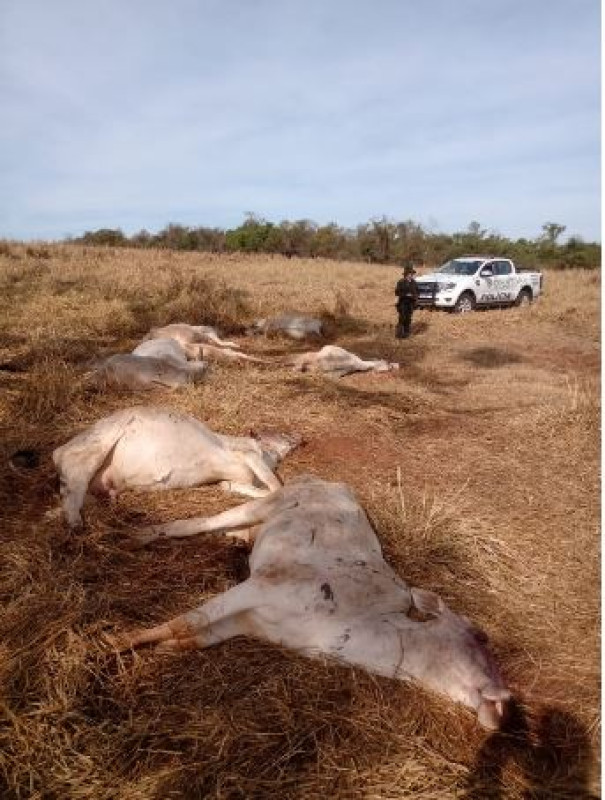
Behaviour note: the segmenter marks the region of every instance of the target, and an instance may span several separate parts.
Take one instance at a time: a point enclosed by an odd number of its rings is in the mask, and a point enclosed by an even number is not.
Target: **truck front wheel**
[[[455,313],[466,313],[470,312],[474,310],[476,305],[476,300],[474,296],[471,292],[463,292],[458,299],[455,304],[453,309]]]

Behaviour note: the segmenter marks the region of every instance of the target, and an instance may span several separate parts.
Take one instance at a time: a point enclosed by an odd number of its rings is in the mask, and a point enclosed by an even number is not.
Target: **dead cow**
[[[388,362],[384,360],[365,360],[341,347],[326,344],[320,351],[300,354],[289,358],[286,363],[292,365],[297,370],[302,372],[311,371],[316,371],[340,377],[352,373],[362,371],[386,372],[399,369],[399,364]]]
[[[209,326],[197,326],[184,323],[174,323],[165,326],[152,328],[146,338],[149,339],[158,339],[171,338],[176,340],[183,345],[201,343],[206,343],[225,348],[240,349],[237,343],[221,339],[219,334],[216,328]]]
[[[130,354],[117,354],[97,363],[93,375],[95,382],[105,384],[127,387],[133,389],[144,389],[162,386],[173,388],[196,382],[202,378],[207,370],[209,364],[205,361],[195,360],[190,363],[189,358],[198,358],[199,353],[187,349],[171,338],[144,342]],[[199,346],[190,344],[189,348]]]
[[[195,518],[141,530],[138,538],[145,543],[164,537],[185,537],[203,533],[236,531],[230,535],[255,542],[249,559],[250,578],[197,608],[157,627],[135,631],[115,641],[122,649],[157,642],[164,652],[204,648],[241,634],[277,643],[311,657],[327,656],[394,679],[413,679],[475,710],[481,724],[488,728],[498,728],[510,695],[485,644],[486,638],[469,620],[451,611],[437,594],[408,586],[384,561],[379,541],[353,492],[346,486],[303,475],[270,495],[208,518]]]
[[[234,343],[227,342],[222,346],[213,345],[198,339],[194,326],[175,324],[161,329],[153,329],[146,339],[133,351],[134,354],[161,357],[162,352],[166,358],[172,358],[171,354],[180,353],[179,357],[192,360],[203,359],[207,361],[267,363],[264,359],[259,358],[242,353]],[[157,334],[161,331],[165,334],[163,338],[152,334]],[[187,329],[194,332],[190,335],[187,333]]]
[[[114,497],[127,488],[154,490],[194,487],[218,482],[223,489],[252,497],[262,497],[282,486],[274,471],[278,463],[301,442],[300,436],[275,433],[263,433],[258,436],[237,437],[216,434],[198,420],[186,414],[155,407],[136,407],[117,412],[101,420],[53,452],[53,460],[60,478],[63,512],[69,526],[78,528],[82,523],[81,511],[87,492]]]
[[[175,338],[145,340],[130,354],[117,354],[101,361],[95,367],[94,379],[98,383],[128,387],[132,389],[145,389],[160,386],[175,388],[199,381],[207,372],[209,361],[245,361],[266,363],[261,359],[245,355],[237,350],[198,343],[182,343]]]
[[[140,357],[161,359],[175,365],[186,365],[189,360],[198,361],[201,357],[200,344],[192,344],[184,345],[174,339],[168,337],[144,341],[133,350],[132,354]]]
[[[204,377],[208,366],[207,362],[186,362],[176,364],[172,361],[161,358],[143,356],[131,354],[117,354],[105,359],[96,366],[94,374],[95,383],[101,384],[125,387],[132,389],[150,389],[160,386],[170,388],[176,388],[196,382]]]
[[[316,336],[320,337],[323,336],[323,322],[319,319],[299,314],[287,313],[273,318],[261,319],[254,323],[249,330],[249,333],[263,333],[267,334],[278,333],[289,337],[293,339],[300,340],[310,337]]]

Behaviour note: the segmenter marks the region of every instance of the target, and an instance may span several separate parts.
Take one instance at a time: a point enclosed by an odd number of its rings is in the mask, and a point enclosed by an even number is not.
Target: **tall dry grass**
[[[395,268],[320,261],[11,244],[0,251],[0,603],[0,785],[6,798],[312,798],[330,796],[345,798],[585,798],[598,793],[600,669],[599,640],[599,285],[596,273],[549,273],[543,300],[528,310],[493,311],[460,317],[419,311],[414,317],[412,340],[393,340]],[[212,489],[123,495],[115,506],[91,501],[84,535],[69,535],[56,515],[57,493],[49,453],[85,425],[118,408],[149,401],[179,408],[230,434],[265,426],[301,431],[309,442],[282,466],[284,479],[306,470],[353,485],[371,516],[389,560],[409,582],[439,591],[451,606],[484,626],[517,700],[508,732],[485,737],[470,714],[420,689],[306,659],[260,643],[238,639],[208,651],[168,658],[147,651],[118,657],[104,643],[104,632],[161,621],[240,581],[246,572],[246,552],[218,538],[133,549],[128,534],[133,525],[221,510],[234,502]],[[399,360],[403,368],[393,376],[356,375],[339,381],[290,373],[282,366],[216,366],[204,384],[176,392],[139,393],[99,392],[87,380],[88,362],[97,355],[131,348],[151,325],[175,321],[216,324],[236,336],[251,319],[290,308],[329,317],[337,342],[363,355]],[[300,347],[290,342],[261,338],[239,340],[247,349],[273,358]],[[19,448],[35,448],[43,456],[37,470],[10,471],[7,457]]]

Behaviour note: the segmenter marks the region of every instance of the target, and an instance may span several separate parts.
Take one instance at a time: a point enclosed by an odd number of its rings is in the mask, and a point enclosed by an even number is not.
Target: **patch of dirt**
[[[549,345],[534,344],[528,351],[527,358],[528,362],[538,367],[546,368],[558,372],[581,374],[594,377],[598,375],[600,371],[601,358],[599,353],[592,344],[584,343],[575,346],[568,344],[563,336],[561,341],[556,341]]]
[[[306,448],[308,457],[319,462],[330,463],[338,462],[347,466],[353,471],[373,469],[380,473],[387,471],[398,458],[398,450],[390,443],[376,436],[367,439],[362,435],[357,436],[332,434],[319,437],[308,444]]]
[[[481,347],[463,351],[462,358],[474,365],[479,367],[494,368],[522,362],[524,359],[522,354],[513,351],[495,347]]]

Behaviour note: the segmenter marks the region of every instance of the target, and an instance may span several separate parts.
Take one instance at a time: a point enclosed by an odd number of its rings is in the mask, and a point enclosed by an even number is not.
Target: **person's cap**
[[[415,274],[416,274],[416,271],[411,263],[407,263],[404,267],[404,275]]]

